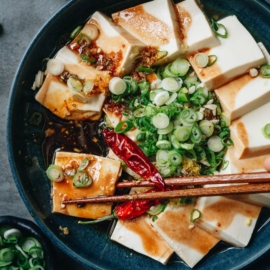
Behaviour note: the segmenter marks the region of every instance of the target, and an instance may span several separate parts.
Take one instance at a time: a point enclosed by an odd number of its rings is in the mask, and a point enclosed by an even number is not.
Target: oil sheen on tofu
[[[115,185],[121,173],[121,162],[101,157],[88,154],[84,154],[67,152],[56,152],[55,160],[54,164],[64,168],[68,166],[78,167],[84,158],[88,158],[90,162],[86,169],[85,169],[93,179],[93,183],[89,187],[77,188],[73,186],[73,180],[67,177],[66,176],[62,182],[53,182],[52,189],[53,213],[56,213],[83,218],[97,219],[105,216],[111,214],[112,206],[111,204],[99,203],[87,204],[82,207],[78,207],[77,204],[62,205],[62,199],[68,199],[85,198],[91,196],[107,195],[105,196],[113,195],[115,190]]]

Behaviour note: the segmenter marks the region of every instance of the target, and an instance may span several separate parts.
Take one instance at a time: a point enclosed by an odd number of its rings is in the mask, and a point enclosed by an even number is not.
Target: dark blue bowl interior
[[[36,73],[41,68],[43,59],[54,55],[59,46],[60,37],[72,31],[76,26],[84,23],[94,11],[98,10],[110,14],[119,10],[145,2],[141,0],[130,1],[104,0],[75,0],[70,2],[57,13],[51,19],[36,36],[26,52],[20,65],[14,80],[10,95],[7,125],[7,139],[9,160],[15,183],[25,204],[39,226],[53,242],[57,246],[74,259],[86,266],[101,269],[190,269],[178,258],[174,255],[168,265],[164,266],[148,258],[133,252],[109,240],[107,236],[107,223],[96,226],[83,226],[77,224],[77,219],[70,217],[51,213],[50,185],[45,174],[45,162],[42,152],[42,138],[30,139],[29,135],[42,132],[38,128],[34,130],[29,126],[25,120],[26,115],[41,108],[35,101],[33,92],[31,88]],[[270,224],[268,224],[270,213],[268,209],[263,209],[254,234],[249,246],[243,249],[232,248],[222,242],[194,268],[199,269],[240,269],[250,264],[270,249],[270,242],[268,238],[270,234]],[[262,41],[270,51],[270,6],[262,1],[245,0],[247,1],[201,0],[208,14],[224,16],[233,14],[237,16],[253,35],[257,41]],[[59,230],[60,226],[69,228],[70,233],[66,236]]]

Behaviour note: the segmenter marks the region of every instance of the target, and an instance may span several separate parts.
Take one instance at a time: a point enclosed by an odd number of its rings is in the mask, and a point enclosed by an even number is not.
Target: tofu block
[[[202,214],[201,218],[196,221],[196,224],[202,229],[207,231],[216,237],[234,246],[240,247],[244,247],[248,245],[258,218],[261,208],[257,206],[235,200],[226,197],[220,196],[215,196],[211,197],[202,197],[198,198],[195,208],[199,210]]]
[[[65,168],[67,167],[78,168],[83,159],[87,158],[90,160],[89,165],[84,170],[92,177],[93,181],[92,186],[81,188],[77,188],[73,186],[73,179],[71,178],[65,177],[63,181],[59,182],[52,182],[52,195],[53,207],[52,212],[76,217],[96,219],[111,214],[112,204],[100,203],[87,204],[83,207],[79,207],[75,204],[63,205],[62,202],[63,199],[69,199],[84,198],[94,196],[104,195],[106,196],[113,195],[115,190],[115,185],[121,173],[121,162],[89,154],[65,152],[56,152],[54,164]]]
[[[148,46],[157,47],[158,50],[168,52],[167,56],[155,62],[155,64],[162,64],[175,59],[175,58],[183,53],[181,49],[180,30],[177,16],[173,4],[171,0],[155,0],[157,1],[152,1],[130,8],[121,11],[113,14],[112,15],[113,20],[119,25],[128,31],[128,32]]]
[[[182,48],[185,52],[187,54],[193,53],[199,50],[209,49],[220,45],[220,42],[213,31],[206,16],[195,0],[185,0],[175,5],[177,11],[180,24],[181,38],[182,44]]]
[[[122,112],[125,108],[124,105],[120,104],[110,103],[111,104],[106,104],[103,106],[103,110],[106,115],[108,125],[109,125],[115,128],[117,124],[121,121],[126,121],[128,118],[122,114]],[[135,127],[134,127],[129,131],[124,134],[129,137],[131,139],[136,142],[136,136],[141,132]]]
[[[36,100],[53,113],[59,117],[69,120],[97,120],[100,118],[102,111],[102,107],[105,100],[106,94],[107,89],[102,89],[100,83],[100,86],[88,96],[81,95],[76,92],[68,87],[67,84],[60,82],[59,77],[48,74],[42,86],[35,96]],[[93,78],[90,75],[89,79]],[[88,79],[86,76],[84,79]]]
[[[246,114],[234,121],[232,123],[230,127],[231,133],[231,137],[234,142],[235,155],[239,159],[247,158],[269,154],[270,150],[270,140],[263,136],[262,129],[265,125],[269,123],[270,101],[262,106]]]
[[[252,36],[244,26],[240,22],[235,15],[229,16],[217,22],[223,24],[226,28],[228,32],[228,38],[222,38],[218,37],[221,44],[218,46],[205,51],[206,54],[217,56],[217,61],[211,66],[203,68],[198,67],[194,59],[194,55],[189,56],[189,61],[200,79],[209,90],[214,90],[231,81],[238,77],[243,75],[251,68],[258,67],[266,62],[266,60],[260,48]]]
[[[233,147],[230,147],[227,152],[224,158],[225,161],[228,161],[228,165],[225,169],[220,171],[220,174],[234,174],[249,173],[262,172],[266,172],[263,165],[264,161],[268,156],[269,158],[269,154],[257,157],[250,158],[244,159],[237,159],[235,155]],[[259,206],[270,207],[270,193],[258,193],[254,194],[245,194],[233,195],[227,196],[227,197]]]
[[[266,78],[262,78],[260,75],[254,78],[247,74],[236,79],[225,85],[215,90],[216,95],[220,102],[223,110],[225,111],[232,121],[248,113],[253,110],[258,108],[266,103],[270,101],[270,80]]]
[[[164,212],[163,212],[158,215],[158,219],[153,222],[152,221],[152,225],[177,254],[189,267],[193,267],[216,245],[219,241],[219,239],[198,227],[193,224],[190,220],[190,214],[195,205],[193,204],[182,205],[182,206],[170,202],[167,206]]]
[[[166,264],[173,253],[173,251],[167,243],[163,239],[153,227],[151,226],[149,217],[145,215],[135,219],[127,221],[118,221],[110,239],[137,252],[144,255],[149,257],[163,264]]]
[[[100,12],[95,12],[75,39],[68,45],[62,48],[56,57],[60,59],[65,63],[81,65],[93,72],[104,72],[116,76],[121,76],[130,72],[134,66],[135,62],[146,45],[131,35],[124,29],[118,26],[107,16]],[[78,39],[81,33],[89,37],[91,29],[93,26],[97,28],[99,32],[97,39],[91,41],[91,43],[89,47],[90,55],[93,55],[96,60],[95,65],[91,65],[87,61],[83,61],[79,52],[78,45]]]
[[[108,55],[113,55],[112,60],[116,66],[116,70],[115,74],[121,75],[129,73],[132,69],[141,52],[146,46],[146,45],[127,31],[121,27],[117,26],[110,18],[100,12],[95,12],[91,17],[91,18],[86,25],[95,25],[99,30],[99,35],[95,42],[97,47],[99,48]]]

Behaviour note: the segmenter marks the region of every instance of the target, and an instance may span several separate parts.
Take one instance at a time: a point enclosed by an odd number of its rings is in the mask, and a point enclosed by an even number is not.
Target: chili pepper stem
[[[116,217],[115,213],[112,213],[112,214],[98,219],[89,221],[78,221],[78,224],[94,224],[105,221],[106,220],[116,218]]]

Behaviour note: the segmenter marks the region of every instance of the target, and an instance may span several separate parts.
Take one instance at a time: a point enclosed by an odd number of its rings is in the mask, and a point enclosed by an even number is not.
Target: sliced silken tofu
[[[196,55],[191,55],[189,59],[193,67],[199,78],[209,90],[214,90],[219,87],[246,73],[251,68],[258,67],[266,62],[266,60],[260,48],[252,36],[248,31],[235,16],[229,16],[217,22],[226,26],[228,33],[228,38],[222,38],[218,37],[221,45],[210,49],[204,52],[208,55],[214,55],[217,57],[217,61],[209,67],[201,68],[195,63],[194,56]]]
[[[234,174],[249,173],[262,172],[266,172],[263,165],[264,161],[269,155],[269,154],[261,156],[243,159],[237,159],[235,155],[233,147],[230,147],[227,152],[224,158],[225,161],[228,162],[228,166],[224,169],[220,171],[220,174]],[[227,196],[227,197],[252,204],[261,206],[270,207],[270,193],[256,193],[254,194],[249,194],[233,195]]]
[[[163,264],[166,264],[173,253],[173,251],[167,243],[163,239],[153,227],[151,226],[149,217],[145,216],[142,216],[133,220],[125,221],[118,220],[110,239],[122,245],[139,253],[149,257]]]
[[[85,197],[104,195],[106,196],[113,195],[115,190],[115,185],[121,173],[121,162],[89,154],[62,152],[56,152],[54,164],[62,167],[63,168],[69,167],[77,169],[79,165],[85,158],[89,158],[89,164],[84,170],[92,177],[93,181],[91,186],[83,188],[77,188],[73,186],[73,179],[71,178],[65,177],[63,181],[59,182],[52,182],[52,189],[53,213],[57,213],[84,218],[96,219],[111,214],[112,206],[111,204],[99,203],[87,204],[82,207],[79,207],[75,204],[63,205],[61,200],[66,199],[87,198]]]
[[[124,121],[128,119],[126,115],[125,117],[122,113],[122,112],[125,108],[124,105],[112,103],[108,103],[103,106],[103,110],[106,115],[108,124],[114,128],[115,128],[117,124],[121,121]],[[135,127],[134,127],[129,131],[124,134],[129,137],[131,139],[136,142],[136,136],[141,132]]]
[[[82,95],[71,89],[64,83],[60,82],[59,77],[48,74],[42,86],[35,96],[36,100],[53,113],[59,117],[70,120],[96,120],[100,118],[102,111],[102,107],[105,100],[107,90],[99,87],[88,96]],[[94,77],[90,76],[89,78],[90,80]],[[88,79],[86,76],[84,79]]]
[[[260,213],[261,207],[231,199],[226,197],[220,196],[214,196],[212,197],[202,197],[198,198],[195,208],[199,210],[202,214],[201,217],[196,222],[197,225],[204,230],[207,231],[216,237],[234,246],[241,247],[245,247],[249,242],[253,232],[256,223]]]
[[[215,92],[221,104],[223,111],[225,111],[232,121],[239,117],[240,117],[261,106],[270,101],[270,80],[266,78],[262,78],[260,75],[254,78],[247,74],[236,79],[229,83],[215,90]]]
[[[163,264],[166,264],[173,253],[173,251],[169,246],[152,226],[149,218],[146,214],[135,219],[124,221],[118,220],[110,239],[123,245],[135,251],[151,258],[158,261]],[[145,192],[148,188],[132,188],[130,193],[138,192],[137,193]]]
[[[95,12],[78,35],[69,45],[62,48],[55,57],[60,59],[65,63],[82,65],[89,70],[100,71],[113,75],[118,76],[129,73],[132,69],[141,52],[145,47],[146,45],[131,35],[124,29],[118,26],[107,16],[100,12]],[[98,29],[98,37],[93,41],[91,41],[90,50],[97,61],[94,66],[82,60],[81,55],[78,51],[78,39],[82,33],[88,37],[91,36],[91,27]]]
[[[112,14],[113,21],[125,29],[131,34],[148,46],[157,47],[159,51],[164,51],[168,52],[167,56],[155,62],[155,64],[161,64],[175,59],[175,58],[183,53],[181,49],[180,30],[178,20],[174,6],[171,0],[158,0],[149,2]]]
[[[167,206],[164,212],[163,212],[158,215],[158,219],[153,222],[152,221],[152,225],[177,254],[189,267],[193,267],[216,245],[220,240],[209,233],[194,225],[190,220],[190,216],[191,212],[195,205],[193,204],[182,205],[182,206],[170,202]]]
[[[186,54],[193,53],[198,50],[209,49],[220,45],[220,42],[214,33],[209,23],[208,19],[198,4],[196,0],[186,0],[176,4],[176,11],[177,9],[180,25],[182,48]]]
[[[246,114],[232,122],[230,127],[232,140],[234,141],[234,146],[235,154],[238,159],[253,157],[258,156],[269,154],[270,150],[270,140],[265,137],[262,132],[262,128],[269,123],[270,101],[262,106]]]

